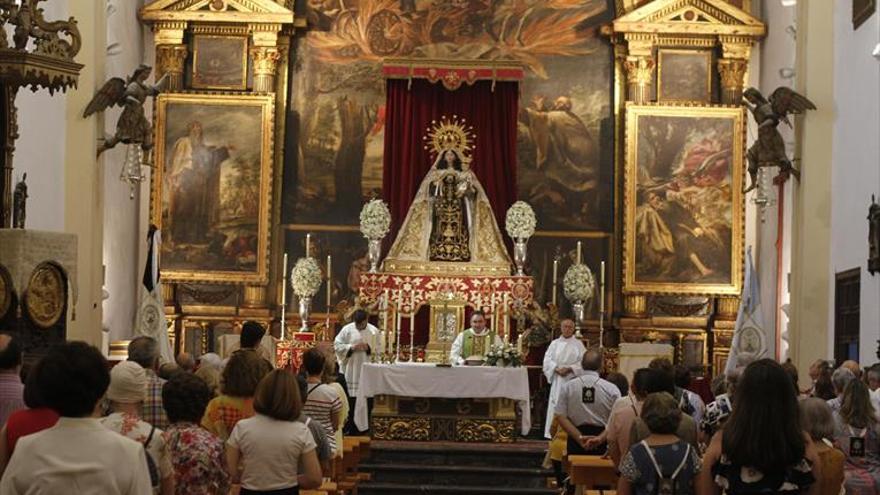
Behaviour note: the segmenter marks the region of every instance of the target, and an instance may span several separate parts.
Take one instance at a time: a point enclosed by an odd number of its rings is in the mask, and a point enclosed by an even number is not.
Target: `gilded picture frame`
[[[711,50],[678,49],[670,48],[658,48],[657,86],[657,100],[663,102],[690,102],[711,103],[713,86],[713,54]]]
[[[194,94],[163,94],[157,97],[155,114],[156,140],[151,195],[151,220],[162,232],[160,266],[164,280],[175,282],[195,282],[229,284],[264,284],[268,282],[268,248],[272,191],[271,186],[274,151],[274,95]]]
[[[624,185],[624,294],[647,294],[739,295],[742,287],[744,228],[743,180],[745,117],[742,107],[714,106],[630,105],[626,107]]]
[[[248,89],[248,38],[244,36],[223,36],[203,34],[197,34],[193,36],[192,47],[193,51],[191,81],[190,86],[195,89],[227,90],[244,91]]]

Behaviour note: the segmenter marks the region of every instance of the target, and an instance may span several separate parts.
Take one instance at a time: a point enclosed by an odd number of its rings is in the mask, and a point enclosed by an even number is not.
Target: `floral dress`
[[[734,464],[728,459],[726,455],[722,455],[720,460],[711,468],[716,484],[726,493],[730,495],[750,494],[785,493],[798,494],[806,491],[816,480],[812,473],[810,462],[803,458],[795,464],[781,471],[769,473],[764,473],[752,467]]]
[[[880,433],[877,426],[870,428],[854,428],[845,424],[839,414],[835,412],[835,444],[847,457],[844,465],[845,481],[844,486],[848,495],[880,495]],[[861,445],[854,449],[852,444],[855,438],[861,439]]]
[[[225,469],[224,447],[221,440],[206,430],[192,423],[175,423],[168,428],[165,433],[165,441],[168,446],[176,480],[175,491],[176,495],[202,495],[227,494],[229,489],[229,477]]]

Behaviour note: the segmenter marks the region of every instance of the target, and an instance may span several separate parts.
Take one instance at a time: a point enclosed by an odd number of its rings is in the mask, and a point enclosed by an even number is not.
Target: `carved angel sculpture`
[[[751,183],[744,192],[749,192],[757,187],[757,174],[760,167],[780,166],[780,174],[792,174],[799,179],[801,174],[792,164],[786,154],[784,141],[777,127],[781,121],[792,127],[788,114],[799,114],[809,110],[815,110],[816,106],[805,97],[787,87],[779,87],[770,95],[769,99],[764,97],[756,88],[749,88],[743,93],[744,103],[751,112],[759,128],[758,138],[749,149],[747,154],[749,171]]]
[[[152,67],[141,64],[125,82],[122,78],[115,77],[108,80],[92,99],[83,113],[84,118],[115,105],[124,107],[123,111],[118,120],[115,135],[107,138],[98,150],[98,155],[105,151],[114,147],[121,142],[125,144],[139,144],[145,152],[153,147],[151,125],[145,115],[143,106],[147,98],[157,96],[165,87],[167,76],[162,78],[157,84],[151,86],[145,83],[152,71]]]

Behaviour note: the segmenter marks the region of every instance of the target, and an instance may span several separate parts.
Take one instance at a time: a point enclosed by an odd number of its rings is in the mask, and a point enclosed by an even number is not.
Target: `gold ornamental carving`
[[[650,97],[650,89],[653,80],[656,63],[652,57],[640,56],[628,56],[624,65],[625,65],[628,84],[629,88],[629,99],[637,103],[643,103],[648,101]]]
[[[634,295],[625,295],[624,300],[624,311],[627,316],[632,316],[637,317],[646,315],[647,309],[647,298],[643,295]]]
[[[503,443],[511,443],[515,441],[514,421],[473,419],[463,419],[456,422],[456,441],[463,442],[480,442]]]
[[[721,77],[722,97],[722,103],[729,104],[741,104],[746,72],[748,65],[748,61],[743,59],[729,59],[725,58],[718,61],[718,69]]]
[[[65,302],[65,277],[58,268],[50,264],[42,264],[35,269],[30,278],[27,291],[25,295],[24,305],[29,316],[36,325],[42,328],[48,328],[57,323],[63,313]]]
[[[280,53],[277,48],[259,46],[251,48],[250,52],[253,63],[254,92],[270,92],[274,90],[274,80],[278,61],[280,57]]]
[[[373,438],[379,440],[396,440],[419,441],[430,441],[431,422],[429,418],[384,417],[373,416],[372,421]]]
[[[717,315],[719,319],[724,320],[732,321],[736,320],[740,302],[740,297],[719,297],[717,300]]]
[[[266,286],[258,285],[246,285],[243,291],[244,299],[243,306],[250,308],[260,308],[266,306],[267,295],[267,290]]]
[[[168,74],[168,91],[179,91],[184,89],[183,78],[186,58],[189,51],[185,45],[158,45],[156,51],[157,73],[157,79],[162,77]]]

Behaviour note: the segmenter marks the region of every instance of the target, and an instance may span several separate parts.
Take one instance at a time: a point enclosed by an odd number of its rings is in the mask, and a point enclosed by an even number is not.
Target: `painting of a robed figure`
[[[743,114],[740,108],[694,107],[628,106],[627,111],[626,219],[626,288],[632,291],[717,294],[738,293],[741,281],[743,205],[742,200]]]
[[[156,177],[154,181],[153,220],[163,232],[161,267],[165,279],[215,282],[258,281],[266,278],[266,248],[271,166],[272,96],[162,95],[157,101],[157,122]]]

